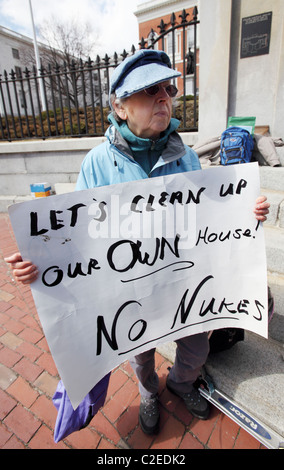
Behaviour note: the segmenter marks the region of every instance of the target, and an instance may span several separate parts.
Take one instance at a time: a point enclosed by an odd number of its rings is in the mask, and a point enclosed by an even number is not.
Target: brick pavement
[[[127,361],[112,372],[108,393],[105,405],[93,419],[87,428],[71,435],[56,445],[52,437],[56,418],[56,410],[52,403],[52,397],[57,385],[59,378],[39,321],[29,286],[21,286],[13,281],[10,271],[3,258],[16,251],[16,243],[7,214],[0,214],[0,416],[1,420],[0,431],[0,448],[5,449],[163,449],[257,449],[264,448],[260,443],[213,406],[209,421],[201,421],[194,418],[187,412],[183,403],[166,389],[165,385],[169,361],[157,353],[156,358],[156,367],[160,379],[161,429],[158,436],[146,436],[141,430],[138,424],[139,397],[137,381]]]

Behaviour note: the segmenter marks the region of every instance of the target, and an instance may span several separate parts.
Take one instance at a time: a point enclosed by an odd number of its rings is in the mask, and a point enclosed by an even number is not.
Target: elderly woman
[[[106,133],[107,140],[89,152],[83,161],[76,188],[82,190],[93,187],[201,169],[197,154],[184,144],[176,131],[179,125],[178,121],[171,118],[172,100],[176,95],[178,90],[170,81],[181,74],[172,69],[169,58],[163,51],[140,50],[120,64],[115,70],[111,78],[110,97],[112,112],[109,118],[111,125]],[[167,380],[168,389],[183,400],[189,412],[200,419],[207,419],[209,412],[208,403],[193,386],[208,355],[208,335],[204,333],[186,337],[176,341],[177,346],[175,362],[169,373]],[[139,421],[143,431],[148,434],[157,433],[159,428],[158,386],[159,382],[154,363],[155,349],[136,355],[130,362],[138,378],[141,401],[139,412]],[[37,275],[37,269],[32,263],[22,260],[19,253],[5,260],[13,266],[15,279],[25,283],[33,282]],[[256,218],[261,221],[265,221],[269,206],[266,202],[266,197],[258,198],[255,210]]]

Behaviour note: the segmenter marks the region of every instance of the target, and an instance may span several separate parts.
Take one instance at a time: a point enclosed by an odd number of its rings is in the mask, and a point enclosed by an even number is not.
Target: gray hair
[[[123,122],[123,121],[118,115],[115,110],[113,106],[113,102],[114,103],[119,107],[128,99],[126,98],[117,98],[115,92],[110,94],[110,106],[112,115],[119,124]]]

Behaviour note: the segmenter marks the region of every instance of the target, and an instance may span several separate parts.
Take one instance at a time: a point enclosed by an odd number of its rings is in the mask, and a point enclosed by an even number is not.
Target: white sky
[[[138,22],[136,17],[133,12],[137,10],[137,4],[142,2],[138,0],[32,0],[32,5],[34,21],[36,28],[42,24],[45,20],[51,20],[53,16],[63,21],[65,18],[67,22],[74,19],[84,25],[88,22],[91,26],[94,33],[99,35],[99,43],[93,52],[94,56],[98,54],[104,56],[106,52],[111,56],[115,50],[119,55],[125,48],[128,52],[133,44],[138,50]],[[0,0],[0,25],[27,36],[33,38],[32,25],[29,4],[29,0]]]

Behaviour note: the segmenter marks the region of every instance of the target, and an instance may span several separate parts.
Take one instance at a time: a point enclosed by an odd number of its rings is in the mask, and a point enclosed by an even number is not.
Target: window
[[[23,91],[21,89],[19,92],[20,99],[20,103],[21,107],[22,108],[26,109],[27,107],[25,95]]]
[[[16,78],[19,79],[21,78],[21,68],[17,66],[15,66],[15,68]]]
[[[171,34],[166,36],[167,52],[168,55],[171,56],[173,51],[172,36]]]
[[[191,26],[187,29],[187,48],[191,48],[194,49],[194,28],[195,27]]]
[[[174,39],[171,31],[166,37],[166,48],[167,53],[170,57],[171,59],[173,56],[173,49],[175,53],[175,59],[179,60],[181,56],[181,32],[176,30],[174,33]],[[173,38],[174,40],[174,49],[173,46]]]
[[[12,48],[12,54],[14,59],[20,59],[19,50],[14,48]]]

